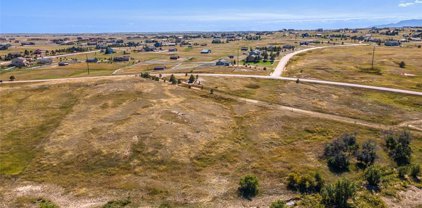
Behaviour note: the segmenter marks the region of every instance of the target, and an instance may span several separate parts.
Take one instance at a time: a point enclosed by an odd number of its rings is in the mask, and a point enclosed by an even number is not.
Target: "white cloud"
[[[407,7],[412,6],[416,4],[422,4],[422,0],[415,0],[411,2],[403,2],[399,4],[399,7]]]

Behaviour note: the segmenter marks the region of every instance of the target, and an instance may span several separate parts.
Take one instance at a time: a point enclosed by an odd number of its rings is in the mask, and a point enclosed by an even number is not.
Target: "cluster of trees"
[[[159,81],[160,78],[157,76],[153,76],[151,75],[147,72],[141,72],[140,76],[143,78],[155,80],[153,81]]]
[[[386,148],[389,155],[397,164],[397,165],[401,166],[410,164],[411,157],[412,151],[410,145],[411,140],[411,136],[409,132],[407,131],[400,132],[388,131],[385,135]]]
[[[327,164],[330,169],[334,172],[344,172],[349,170],[350,159],[351,155],[354,155],[357,151],[359,147],[356,141],[356,134],[345,134],[340,137],[336,139],[332,142],[326,145],[324,152],[324,156],[327,160]]]

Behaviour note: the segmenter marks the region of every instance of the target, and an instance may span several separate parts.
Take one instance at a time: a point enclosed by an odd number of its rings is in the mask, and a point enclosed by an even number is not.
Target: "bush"
[[[270,206],[270,208],[286,208],[286,204],[281,200],[277,200],[277,201],[272,202]]]
[[[14,81],[16,79],[14,75],[10,76],[9,79],[10,81]]]
[[[344,172],[349,170],[349,163],[350,165],[349,159],[346,155],[345,153],[341,152],[337,154],[329,158],[328,157],[327,164],[331,171],[339,173]]]
[[[410,174],[414,179],[418,179],[418,177],[420,174],[420,165],[415,165],[417,164],[413,165],[410,167]]]
[[[377,166],[373,166],[369,168],[365,171],[365,179],[367,182],[368,186],[375,187],[379,187],[379,185],[381,181],[382,176],[382,172],[380,168]]]
[[[241,179],[239,183],[239,189],[238,187],[239,194],[243,197],[247,199],[250,199],[258,194],[258,187],[259,185],[258,180],[255,176],[249,175],[242,178]]]
[[[362,146],[362,150],[357,153],[357,157],[358,165],[359,165],[365,168],[373,164],[374,163],[377,156],[376,155],[376,143],[372,141],[366,141]]]
[[[400,69],[401,68],[405,68],[406,66],[405,62],[403,61],[402,60],[399,64]]]
[[[345,134],[340,137],[331,142],[332,143],[327,144],[324,150],[324,155],[325,157],[329,157],[334,156],[341,152],[354,152],[358,149],[358,145],[356,142],[356,135],[354,134]]]
[[[334,184],[324,187],[322,191],[321,190],[322,203],[328,207],[344,208],[348,207],[348,200],[353,197],[356,191],[356,189],[355,184],[345,179],[341,179]]]
[[[49,200],[44,199],[40,198],[36,200],[33,202],[37,204],[39,208],[58,208],[60,207]]]
[[[143,78],[150,78],[151,77],[149,73],[147,72],[142,72],[140,76]]]
[[[195,78],[191,73],[191,75],[188,80],[188,83],[194,83],[195,82]]]
[[[400,179],[405,179],[407,174],[408,174],[408,167],[404,166],[400,167],[398,169],[398,175]]]
[[[125,200],[119,200],[106,202],[108,203],[104,205],[103,208],[120,208],[125,207],[131,203],[132,202],[128,199],[123,199]]]
[[[319,173],[315,173],[314,175],[309,175],[309,174],[301,176],[295,173],[290,173],[287,179],[288,188],[291,190],[296,191],[303,193],[307,193],[307,194],[320,192],[320,191],[324,185],[324,181]]]
[[[173,85],[174,83],[174,85],[178,83],[178,81],[174,75],[172,74],[171,74],[169,82],[170,81]]]
[[[390,131],[386,133],[385,139],[386,143],[386,147],[390,156],[397,164],[397,165],[401,166],[410,164],[411,156],[412,151],[410,145],[411,140],[411,136],[409,132],[405,131],[404,131],[400,133]]]

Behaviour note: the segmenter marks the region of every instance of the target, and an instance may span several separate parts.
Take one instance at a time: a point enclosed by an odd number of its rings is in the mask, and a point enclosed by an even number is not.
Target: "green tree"
[[[387,133],[385,141],[386,141],[386,146],[390,156],[397,164],[397,165],[401,166],[410,164],[412,151],[410,145],[411,140],[411,136],[409,132],[408,131],[404,131],[399,133],[391,131],[387,132]]]
[[[403,61],[402,60],[399,64],[400,69],[401,68],[405,68],[406,66],[405,62]]]
[[[286,206],[285,202],[284,202],[281,200],[275,200],[277,201],[272,202],[270,206],[270,208],[286,208]]]
[[[251,175],[248,175],[240,179],[238,191],[241,196],[247,199],[251,199],[251,198],[256,196],[257,195],[259,190],[258,189],[259,185],[258,180],[256,177]]]
[[[174,83],[174,85],[178,83],[177,79],[176,78],[172,73],[169,80],[173,85]]]
[[[188,83],[194,83],[195,82],[195,78],[194,75],[191,74],[191,75],[188,80]]]
[[[346,179],[341,179],[334,184],[332,184],[327,186],[322,189],[321,194],[322,199],[322,203],[328,207],[345,208],[349,207],[348,206],[348,200],[353,197],[356,191],[356,187],[354,183],[351,182]]]

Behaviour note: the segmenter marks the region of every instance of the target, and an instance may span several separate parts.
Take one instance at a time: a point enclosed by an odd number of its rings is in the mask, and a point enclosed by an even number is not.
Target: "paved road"
[[[365,44],[348,44],[346,45],[340,45],[326,46],[310,48],[305,49],[301,50],[285,55],[280,61],[274,71],[270,76],[273,77],[278,77],[282,76],[283,71],[285,70],[288,63],[289,63],[290,59],[297,55],[308,51],[320,49],[336,47],[344,47],[357,46],[361,46]]]

